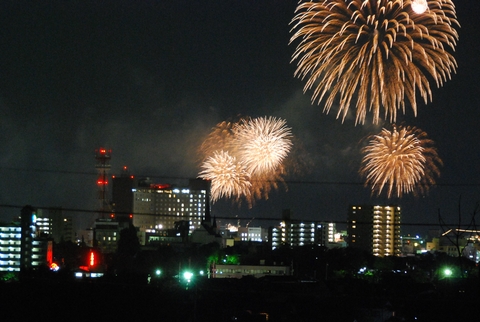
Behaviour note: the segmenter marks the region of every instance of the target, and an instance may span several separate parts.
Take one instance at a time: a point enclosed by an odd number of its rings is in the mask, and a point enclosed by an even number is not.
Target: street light
[[[449,268],[445,268],[443,272],[445,276],[445,277],[449,277],[452,276],[453,273],[451,269]]]
[[[191,283],[190,282],[193,276],[193,273],[192,273],[188,271],[184,272],[183,276],[184,278],[187,282],[187,283]]]

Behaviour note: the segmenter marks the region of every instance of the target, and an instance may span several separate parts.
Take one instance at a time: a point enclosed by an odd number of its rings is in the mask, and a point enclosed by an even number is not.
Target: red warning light
[[[107,180],[99,179],[97,181],[98,186],[99,185],[107,185],[108,183],[108,181]]]

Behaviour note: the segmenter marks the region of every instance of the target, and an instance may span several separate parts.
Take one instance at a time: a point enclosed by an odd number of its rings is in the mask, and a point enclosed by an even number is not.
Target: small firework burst
[[[242,196],[249,196],[251,184],[249,180],[249,175],[241,162],[237,162],[236,158],[225,151],[214,151],[212,156],[207,158],[201,167],[200,178],[211,181],[211,198],[212,202],[215,202],[222,197],[239,199]]]

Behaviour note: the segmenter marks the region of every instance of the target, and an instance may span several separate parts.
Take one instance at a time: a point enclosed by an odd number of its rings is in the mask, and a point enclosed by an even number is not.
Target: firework
[[[207,158],[201,167],[202,169],[198,177],[211,181],[211,200],[214,202],[223,197],[230,198],[234,198],[238,199],[242,196],[249,196],[251,184],[249,180],[249,175],[241,162],[237,162],[236,158],[225,151],[215,151],[211,157]]]
[[[291,42],[299,41],[291,61],[298,61],[295,76],[306,80],[304,92],[313,88],[312,101],[320,102],[325,98],[324,112],[328,114],[334,102],[338,99],[339,104],[337,118],[341,117],[343,122],[352,104],[356,107],[356,124],[365,122],[367,111],[373,112],[373,123],[378,124],[382,107],[385,119],[390,118],[390,122],[395,122],[397,113],[400,109],[405,113],[405,101],[407,99],[416,116],[418,93],[426,104],[433,99],[429,81],[433,80],[438,88],[456,72],[457,64],[452,54],[447,51],[455,51],[458,34],[454,27],[459,26],[454,5],[451,0],[326,0],[317,2],[306,2],[298,5],[293,22]],[[417,13],[412,10],[426,10],[422,13]]]
[[[253,175],[260,175],[273,172],[282,162],[288,154],[292,145],[291,138],[291,129],[287,127],[284,120],[271,117],[264,117],[244,121],[239,123],[234,129],[236,146],[240,147],[237,152],[239,157],[245,164],[249,173]]]
[[[211,156],[217,151],[230,151],[230,156],[235,149],[233,143],[233,135],[232,128],[235,126],[236,122],[227,121],[223,121],[215,126],[201,145],[198,151],[199,159],[201,163]]]
[[[245,200],[251,208],[258,199],[268,199],[271,189],[277,189],[280,183],[286,184],[283,177],[286,173],[283,163],[291,150],[293,137],[284,120],[271,117],[256,118],[244,117],[235,122],[222,122],[216,125],[204,141],[198,151],[201,165],[201,171],[198,177],[211,180],[211,188],[212,202],[224,197],[232,198],[240,204]],[[287,162],[293,166],[294,162],[291,157]]]
[[[406,193],[424,193],[428,190],[429,186],[435,183],[434,177],[439,175],[439,170],[437,165],[442,165],[442,162],[433,146],[433,141],[427,138],[427,134],[421,130],[414,127],[398,127],[394,125],[392,131],[386,129],[382,129],[381,133],[371,137],[368,145],[362,149],[363,156],[360,173],[367,178],[365,185],[371,185],[373,191],[377,191],[379,196],[386,185],[388,199],[394,193],[399,197]]]

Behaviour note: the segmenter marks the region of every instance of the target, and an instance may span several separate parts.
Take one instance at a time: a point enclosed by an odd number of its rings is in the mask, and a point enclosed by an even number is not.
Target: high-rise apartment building
[[[377,205],[350,205],[348,211],[347,230],[349,246],[359,248],[369,252],[376,256],[382,257],[385,256],[399,256],[401,253],[400,224],[401,212],[400,206],[394,205],[385,206]]]
[[[0,272],[5,271],[13,271],[17,272],[20,271],[21,247],[21,229],[20,225],[16,224],[0,224]]]

